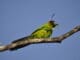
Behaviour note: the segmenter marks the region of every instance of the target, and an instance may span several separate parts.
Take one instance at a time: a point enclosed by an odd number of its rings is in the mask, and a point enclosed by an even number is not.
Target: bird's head
[[[49,23],[49,25],[53,27],[56,27],[58,25],[55,21],[51,20],[47,22]]]

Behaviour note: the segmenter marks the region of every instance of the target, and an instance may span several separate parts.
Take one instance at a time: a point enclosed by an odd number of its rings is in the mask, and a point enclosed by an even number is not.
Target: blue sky
[[[0,0],[0,42],[4,43],[2,44],[4,45],[8,44],[12,41],[22,37],[26,36],[30,34],[38,27],[49,20],[53,12],[54,14],[55,12],[55,16],[54,19],[59,25],[55,30],[52,36],[53,37],[58,36],[69,31],[71,29],[80,24],[80,1],[78,0]],[[0,60],[80,60],[80,40],[79,35],[80,37],[80,32],[78,32],[66,39],[60,44],[55,43],[47,44],[49,43],[45,44],[37,44],[31,45],[13,52],[8,51],[0,53]]]

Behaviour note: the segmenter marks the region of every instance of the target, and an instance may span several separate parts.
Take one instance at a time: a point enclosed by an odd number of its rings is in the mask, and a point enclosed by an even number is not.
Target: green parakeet
[[[53,21],[48,21],[48,22],[44,24],[33,32],[30,36],[30,38],[49,38],[52,34],[53,29],[54,29],[57,24]]]
[[[53,20],[49,21],[48,22],[44,24],[33,32],[28,36],[14,41],[11,43],[19,43],[24,41],[24,40],[37,38],[49,38],[52,34],[53,30],[58,24],[55,23],[55,21],[51,21]],[[18,46],[14,47],[16,48],[12,48],[9,50],[15,50],[23,47],[27,45],[20,45]]]

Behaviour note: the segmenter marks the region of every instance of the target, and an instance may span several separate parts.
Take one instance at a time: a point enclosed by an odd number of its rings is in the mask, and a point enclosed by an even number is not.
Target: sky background
[[[53,37],[58,36],[67,32],[73,28],[78,25],[80,25],[80,0],[0,0],[0,43],[2,43],[1,46],[2,44],[5,45],[11,43],[11,41],[15,40],[22,37],[26,36],[30,34],[38,27],[48,21],[49,21],[50,18],[53,13],[55,13],[55,17],[53,19],[60,25],[58,26],[57,26],[52,36]],[[55,43],[40,44],[36,44],[28,46],[24,48],[11,52],[12,51],[0,52],[0,60],[80,60],[80,32],[78,32],[76,33],[63,41],[61,44]]]

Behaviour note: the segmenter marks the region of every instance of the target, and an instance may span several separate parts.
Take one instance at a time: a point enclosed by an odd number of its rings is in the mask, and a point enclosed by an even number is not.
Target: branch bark
[[[70,36],[75,33],[79,31],[80,31],[80,25],[77,26],[68,32],[57,37],[49,38],[36,39],[30,39],[24,40],[20,42],[13,43],[6,45],[0,46],[0,52],[7,51],[5,50],[10,50],[12,48],[16,48],[14,47],[22,45],[24,46],[22,47],[27,46],[31,44],[46,43],[61,43],[62,41]]]

